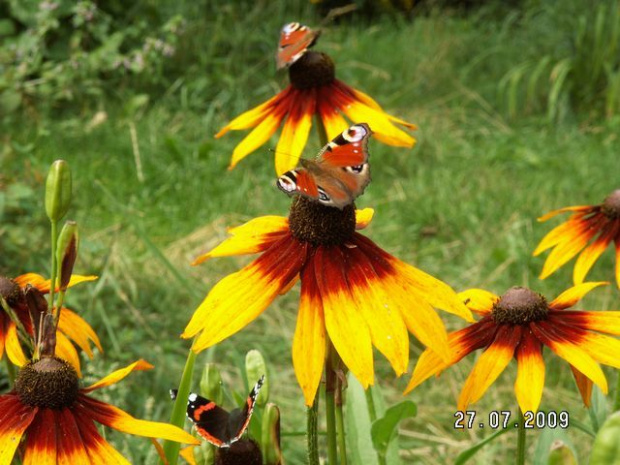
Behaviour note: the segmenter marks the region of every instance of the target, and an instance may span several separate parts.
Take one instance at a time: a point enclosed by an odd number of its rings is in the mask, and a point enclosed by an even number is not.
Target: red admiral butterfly
[[[228,448],[240,438],[248,427],[257,397],[264,381],[263,375],[250,392],[243,408],[238,408],[228,412],[211,401],[194,393],[189,394],[186,415],[194,425],[198,434],[210,443],[220,448]],[[178,391],[175,389],[170,391],[171,398],[176,399]]]
[[[278,188],[289,195],[299,194],[315,200],[325,205],[342,209],[353,202],[364,190],[370,181],[370,168],[368,162],[367,142],[372,132],[367,123],[359,123],[348,128],[330,142],[320,151],[315,160],[300,159],[301,167],[284,173],[277,181]]]
[[[281,32],[277,54],[276,53],[277,70],[289,66],[295,62],[305,53],[307,49],[313,46],[320,34],[320,31],[315,31],[297,22],[292,22],[284,26]]]

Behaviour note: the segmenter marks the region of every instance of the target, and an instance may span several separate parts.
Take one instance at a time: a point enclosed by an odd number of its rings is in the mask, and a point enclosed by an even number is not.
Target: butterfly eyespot
[[[364,168],[364,164],[359,165],[350,167],[351,171],[358,173],[360,173],[362,172]]]
[[[294,32],[300,28],[301,24],[297,22],[293,22],[288,24],[287,24],[283,27],[282,32],[286,34],[290,34],[290,33]]]
[[[360,126],[352,126],[343,132],[343,138],[349,142],[356,142],[362,140],[366,133],[365,129]]]

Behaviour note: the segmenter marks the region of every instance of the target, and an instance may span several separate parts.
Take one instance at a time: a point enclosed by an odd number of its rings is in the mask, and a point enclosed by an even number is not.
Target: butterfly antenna
[[[338,17],[343,15],[348,14],[356,10],[359,7],[355,3],[351,3],[341,7],[333,8],[329,11],[323,20],[321,21],[320,26],[324,26],[328,23],[334,20]]]
[[[170,389],[169,392],[171,399],[174,400],[176,399],[178,394],[178,390],[176,389]]]

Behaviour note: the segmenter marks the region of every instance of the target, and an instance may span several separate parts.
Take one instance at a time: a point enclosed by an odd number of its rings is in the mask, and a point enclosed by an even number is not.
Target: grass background
[[[273,57],[281,25],[295,19],[312,26],[321,22],[315,8],[304,2],[281,2],[181,4],[159,2],[159,7],[187,16],[187,29],[171,65],[176,73],[163,88],[151,92],[129,86],[98,101],[45,108],[46,103],[3,119],[0,185],[4,203],[0,239],[0,272],[12,276],[33,270],[48,274],[48,246],[42,188],[49,163],[58,158],[67,159],[73,172],[75,201],[70,215],[79,223],[82,245],[76,272],[98,274],[99,281],[71,292],[67,301],[95,327],[106,352],[84,366],[86,382],[141,357],[157,365],[152,372],[138,373],[100,395],[141,418],[167,420],[171,409],[167,392],[179,379],[189,344],[177,337],[212,284],[249,261],[246,257],[217,259],[192,269],[191,260],[226,237],[226,228],[264,214],[286,214],[290,200],[275,189],[272,152],[276,138],[227,173],[230,154],[243,135],[235,132],[215,141],[213,134],[235,115],[269,98],[286,84],[286,76],[274,73]],[[507,8],[494,3],[474,10],[433,9],[408,19],[403,15],[358,16],[327,26],[316,48],[333,56],[339,78],[376,98],[389,112],[419,125],[416,148],[407,151],[370,141],[373,182],[356,205],[376,209],[375,219],[365,233],[389,252],[444,280],[458,291],[477,286],[500,294],[513,285],[528,286],[552,298],[571,285],[571,268],[564,268],[545,281],[537,280],[544,259],[531,257],[532,250],[553,224],[537,224],[536,217],[560,206],[597,203],[618,186],[618,118],[599,119],[566,107],[561,120],[548,121],[542,103],[525,105],[516,117],[507,111],[499,82],[517,63],[548,48],[561,47],[570,31],[554,29],[555,20],[581,3],[572,1],[566,12],[553,15],[527,14],[534,1]],[[242,366],[247,349],[261,349],[269,363],[272,380],[271,400],[281,406],[284,434],[304,430],[305,410],[292,368],[290,352],[300,290],[296,287],[244,330],[199,357],[199,363],[217,361],[227,385],[238,392],[245,391]],[[455,400],[475,358],[470,356],[436,380],[432,378],[407,397],[418,403],[418,417],[401,424],[401,455],[405,463],[450,464],[459,453],[491,432],[487,430],[454,431]],[[589,412],[582,406],[567,365],[546,352],[549,363],[542,407],[546,410],[569,410],[572,419],[589,423]],[[493,410],[515,409],[513,386],[516,370],[512,365],[473,408],[484,418]],[[156,460],[148,441],[110,432],[108,438],[135,464]],[[482,450],[471,463],[504,463],[515,455],[516,434],[509,432]],[[391,402],[399,401],[409,376],[396,380],[384,359],[377,354],[377,381]],[[578,307],[588,309],[618,308],[618,289],[610,286],[594,291]],[[284,437],[283,444],[287,463],[303,463],[305,443],[302,437]],[[590,273],[591,280],[612,280],[613,260],[608,251]],[[592,439],[572,426],[567,432],[584,460]],[[129,126],[135,126],[144,179],[139,180]],[[313,132],[304,156],[311,157],[320,147]],[[462,328],[463,322],[442,313],[449,329]],[[105,112],[106,121],[94,127],[91,123],[97,112]],[[530,453],[535,449],[538,430],[530,435]],[[129,110],[136,101],[147,102],[136,111]],[[412,342],[412,362],[421,350]],[[186,61],[197,54],[202,58],[197,64]],[[607,371],[611,385],[617,375]]]

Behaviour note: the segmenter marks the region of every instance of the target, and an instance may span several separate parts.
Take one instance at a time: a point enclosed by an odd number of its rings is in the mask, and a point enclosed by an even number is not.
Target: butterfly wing
[[[259,392],[264,382],[264,375],[258,381],[249,394],[242,409],[235,409],[230,413],[230,417],[228,421],[228,428],[231,439],[229,441],[229,445],[237,441],[243,434],[249,425],[256,401]]]
[[[370,168],[368,162],[367,142],[372,132],[367,124],[361,123],[352,126],[341,133],[323,148],[315,161],[309,160],[301,160],[302,167],[284,173],[278,180],[277,184],[280,189],[290,195],[299,194],[318,201],[324,205],[337,207],[341,209],[350,204],[362,193],[370,181]]]
[[[290,66],[302,56],[308,48],[313,46],[320,34],[320,31],[315,31],[297,22],[293,22],[285,25],[281,32],[278,50],[276,56],[277,68],[279,69]]]

